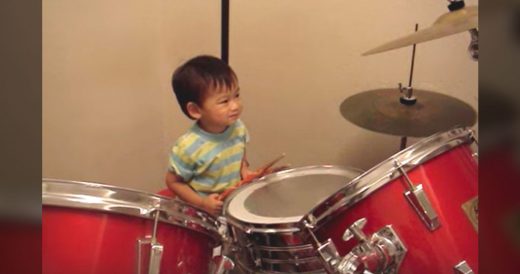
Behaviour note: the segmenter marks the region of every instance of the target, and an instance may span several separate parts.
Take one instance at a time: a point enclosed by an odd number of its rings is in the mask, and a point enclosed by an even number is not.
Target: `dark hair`
[[[237,78],[230,66],[220,59],[212,56],[202,55],[191,59],[175,70],[172,79],[172,87],[182,111],[191,119],[195,119],[190,116],[187,110],[187,104],[190,102],[194,102],[200,106],[209,88],[214,88],[224,86],[230,89],[238,82]]]

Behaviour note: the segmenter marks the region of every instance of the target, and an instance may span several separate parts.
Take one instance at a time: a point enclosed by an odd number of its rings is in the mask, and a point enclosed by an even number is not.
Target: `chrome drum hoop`
[[[316,229],[342,211],[349,208],[396,178],[401,176],[395,163],[398,162],[405,171],[409,171],[433,158],[461,145],[475,143],[475,137],[473,131],[468,127],[463,127],[436,134],[421,140],[409,147],[395,154],[354,179],[346,186],[339,190],[309,212],[301,221],[305,220]],[[303,228],[303,223],[298,226]]]
[[[214,217],[203,211],[176,199],[172,199],[163,196],[127,188],[123,188],[99,183],[56,179],[42,178],[42,205],[47,206],[51,206],[73,208],[139,217],[145,219],[153,219],[156,211],[160,212],[159,221],[199,232],[211,237],[217,243],[221,242],[221,237],[218,231],[219,223]]]
[[[288,272],[269,271],[263,270],[253,269],[245,265],[240,261],[237,261],[236,266],[237,264],[238,269],[240,269],[241,273],[248,274],[285,274]],[[327,274],[327,272],[323,270],[318,270],[314,271],[302,271],[296,272],[294,273],[307,274]]]
[[[242,187],[233,192],[225,201],[223,207],[224,216],[229,224],[249,234],[252,233],[273,234],[284,233],[297,233],[301,231],[299,222],[305,214],[298,216],[294,216],[288,217],[289,221],[283,221],[255,223],[239,219],[229,213],[229,206],[236,197],[242,193],[246,192],[249,188],[264,185],[273,181],[278,181],[286,179],[308,175],[325,174],[342,174],[351,178],[346,180],[344,184],[348,184],[352,179],[357,177],[363,173],[363,170],[351,167],[332,165],[314,165],[312,166],[306,166],[289,169],[270,174],[258,179],[245,187]],[[318,169],[321,173],[315,173]]]

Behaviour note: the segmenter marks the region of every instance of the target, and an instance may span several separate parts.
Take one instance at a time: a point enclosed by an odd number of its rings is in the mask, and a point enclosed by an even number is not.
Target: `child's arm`
[[[249,177],[253,175],[251,174],[255,172],[249,169],[249,163],[246,156],[245,152],[244,151],[244,155],[242,159],[241,166],[240,175],[241,173],[241,179],[244,179]]]
[[[172,172],[168,171],[165,179],[167,187],[171,190],[183,200],[196,206],[212,214],[216,215],[220,215],[222,208],[223,202],[217,199],[218,194],[211,194],[205,197],[199,195],[185,183],[181,177]]]

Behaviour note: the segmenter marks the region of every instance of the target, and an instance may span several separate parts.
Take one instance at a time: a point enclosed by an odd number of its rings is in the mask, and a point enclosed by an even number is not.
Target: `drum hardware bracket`
[[[465,260],[462,261],[458,263],[458,264],[454,266],[453,271],[454,269],[454,274],[474,274],[473,270],[471,269]]]
[[[158,274],[160,271],[160,264],[162,257],[163,249],[163,245],[158,243],[152,243],[150,237],[142,239],[138,239],[136,244],[137,254],[136,273],[141,274],[142,264],[142,246],[146,244],[150,244],[150,261],[149,265],[148,274]]]
[[[406,172],[403,168],[403,166],[398,160],[394,160],[395,166],[398,170],[403,176],[407,185],[408,185],[409,190],[405,191],[404,195],[410,204],[414,209],[429,230],[432,231],[436,230],[440,226],[440,222],[436,212],[433,208],[421,184],[415,184],[411,181]]]
[[[210,269],[208,273],[213,274],[224,274],[231,270],[235,268],[235,264],[233,261],[228,255],[236,251],[229,233],[228,225],[227,220],[224,216],[219,216],[217,219],[217,228],[218,232],[221,237],[222,241],[221,254],[213,257],[210,265]]]
[[[256,267],[260,267],[262,264],[261,259],[257,255],[254,248],[253,244],[249,241],[245,246],[241,247],[242,246],[238,243],[240,242],[236,237],[237,233],[236,232],[236,227],[231,226],[231,233],[236,236],[230,237],[230,238],[228,242],[231,246],[230,248],[232,253],[242,252],[245,251],[251,259]],[[237,260],[237,263],[241,265],[239,260]],[[235,258],[237,258],[236,255]]]
[[[475,133],[474,130],[469,130],[469,139],[473,142],[478,146],[478,141]]]
[[[212,274],[224,274],[228,272],[228,270],[231,270],[235,268],[235,265],[233,261],[228,257],[224,255],[219,255],[212,258],[212,263],[210,267],[209,273]]]
[[[477,140],[475,132],[472,130],[470,130],[470,134],[469,138],[470,138],[472,146],[471,147],[471,148],[473,152],[471,155],[478,163],[479,154],[478,151],[478,140]]]
[[[314,226],[305,220],[303,222],[304,227],[306,228],[310,235],[313,240],[313,244],[317,250],[317,251],[327,273],[332,274],[341,273],[337,267],[341,259],[336,247],[333,242],[329,237],[325,243],[321,243],[317,238],[313,231]]]
[[[150,252],[149,263],[148,274],[160,274],[160,265],[164,248],[164,246],[158,242],[156,237],[158,224],[161,211],[159,208],[155,208],[150,211],[150,215],[155,213],[154,220],[154,224],[151,236],[148,236],[143,239],[138,239],[136,245],[137,258],[136,271],[137,274],[141,274],[142,252],[142,245],[146,244],[150,244]]]
[[[221,216],[217,218],[217,226],[218,232],[221,237],[223,240],[224,241],[230,241],[228,226],[227,219],[223,216]]]
[[[461,207],[467,217],[473,226],[476,232],[477,231],[478,233],[478,196],[475,197],[462,204]]]
[[[254,247],[252,243],[248,243],[246,246],[247,249],[249,253],[249,255],[252,259],[256,267],[261,267],[262,263],[261,256],[257,253],[259,253],[258,251],[254,249]]]
[[[349,227],[344,234],[344,239],[349,240],[354,237],[358,240],[360,244],[352,249],[348,254],[343,257],[340,256],[334,243],[330,238],[324,243],[320,243],[312,231],[313,226],[303,221],[314,241],[321,259],[328,273],[337,274],[377,273],[392,274],[396,273],[407,251],[406,248],[396,233],[390,225],[384,227],[372,235],[370,239],[367,238],[362,229],[366,223],[366,218],[362,218]]]
[[[365,234],[362,230],[367,222],[367,218],[361,218],[353,223],[343,234],[343,240],[347,241],[354,238],[359,242],[343,259],[339,264],[351,269],[345,273],[373,273],[383,273],[388,274],[393,273],[397,273],[401,263],[406,254],[407,250],[403,243],[391,225],[387,225],[375,233],[369,238]]]

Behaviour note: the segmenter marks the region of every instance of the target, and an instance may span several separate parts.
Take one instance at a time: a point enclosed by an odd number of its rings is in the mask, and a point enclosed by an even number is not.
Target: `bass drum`
[[[102,184],[48,179],[43,179],[42,186],[42,273],[51,274],[68,273],[111,274],[115,273],[162,274],[207,274],[214,247],[220,243],[218,224],[214,218],[204,212],[181,202],[157,195]]]
[[[323,248],[328,243],[329,251],[321,252],[323,258],[330,256],[339,260],[322,260],[327,268],[348,268],[355,273],[361,273],[365,270],[375,273],[425,274],[450,273],[478,273],[478,164],[470,146],[474,143],[473,132],[465,128],[459,128],[426,138],[392,156],[355,179],[315,208],[305,218],[305,223],[313,228],[313,232]],[[340,257],[335,254],[334,249],[339,252]]]
[[[229,225],[230,234],[236,251],[234,255],[235,264],[242,273],[325,273],[323,267],[305,230],[300,227],[299,223],[303,216],[333,193],[347,185],[350,181],[361,174],[361,170],[353,168],[325,165],[323,166],[306,166],[282,171],[265,176],[257,181],[242,187],[230,195],[224,203],[224,214]]]

